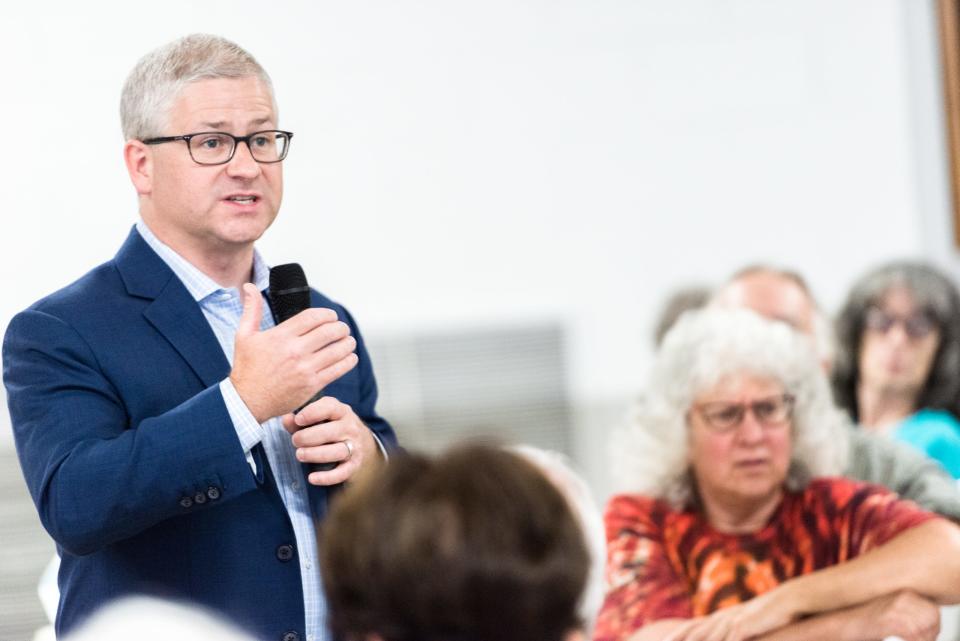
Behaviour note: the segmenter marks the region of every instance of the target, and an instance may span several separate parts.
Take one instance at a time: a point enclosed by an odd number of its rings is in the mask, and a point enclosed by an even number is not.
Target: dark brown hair
[[[434,459],[414,454],[394,455],[388,464],[358,480],[338,498],[321,528],[320,547],[324,585],[335,631],[349,639],[363,639],[373,633],[388,641],[559,641],[581,624],[576,609],[585,587],[589,560],[581,528],[561,493],[534,466],[511,453],[490,446],[472,445],[458,448]]]
[[[837,318],[836,324],[839,347],[832,374],[832,385],[837,405],[849,412],[853,420],[859,420],[857,393],[860,375],[859,369],[860,351],[868,308],[881,303],[884,296],[895,287],[903,287],[908,290],[918,306],[934,320],[940,332],[940,341],[926,381],[915,402],[914,409],[944,409],[960,417],[960,297],[960,293],[950,279],[940,271],[924,263],[913,261],[896,261],[881,266],[869,272],[854,284],[846,301]]]

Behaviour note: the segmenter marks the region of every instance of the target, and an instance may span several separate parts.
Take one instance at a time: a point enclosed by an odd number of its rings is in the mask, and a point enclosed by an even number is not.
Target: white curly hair
[[[732,375],[748,374],[778,381],[795,400],[792,416],[791,461],[785,484],[789,490],[802,490],[811,478],[841,474],[848,456],[845,427],[849,420],[833,403],[828,382],[809,341],[784,323],[770,321],[747,309],[708,308],[685,313],[667,334],[655,360],[645,393],[632,410],[627,424],[613,439],[613,473],[618,491],[637,493],[665,500],[678,509],[691,505],[696,492],[690,468],[687,415],[696,397]]]

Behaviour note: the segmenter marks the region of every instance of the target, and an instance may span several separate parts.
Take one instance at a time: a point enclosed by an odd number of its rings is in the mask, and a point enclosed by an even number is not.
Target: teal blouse
[[[960,479],[960,422],[949,411],[924,409],[905,419],[893,430],[892,437],[922,451],[928,456],[940,462],[947,471],[956,479]]]

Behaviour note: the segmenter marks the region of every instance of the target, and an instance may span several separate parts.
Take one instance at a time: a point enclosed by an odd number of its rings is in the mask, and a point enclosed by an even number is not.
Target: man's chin
[[[268,219],[261,217],[252,217],[245,220],[232,220],[230,224],[224,227],[217,235],[218,239],[224,244],[242,246],[252,244],[261,238],[273,222],[273,216]]]

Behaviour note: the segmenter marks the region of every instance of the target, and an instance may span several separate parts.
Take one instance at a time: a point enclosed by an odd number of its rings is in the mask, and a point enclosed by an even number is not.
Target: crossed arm
[[[809,617],[753,638],[757,641],[806,641],[810,639],[830,639],[834,641],[872,641],[890,636],[912,641],[932,641],[939,633],[939,609],[933,602],[912,592],[905,591],[876,599],[859,605]],[[697,623],[706,620],[702,617],[694,620],[680,619],[661,620],[645,627],[630,640],[658,640],[682,638]],[[723,638],[721,631],[707,628],[717,635],[709,638]]]
[[[935,638],[939,623],[937,604],[960,603],[960,527],[941,519],[935,519],[909,529],[877,548],[853,560],[787,581],[776,588],[745,603],[720,610],[708,616],[691,619],[666,619],[644,626],[629,641],[740,641],[748,639],[768,641],[791,641],[795,639],[827,638],[844,641],[868,641],[894,635],[909,640]]]

